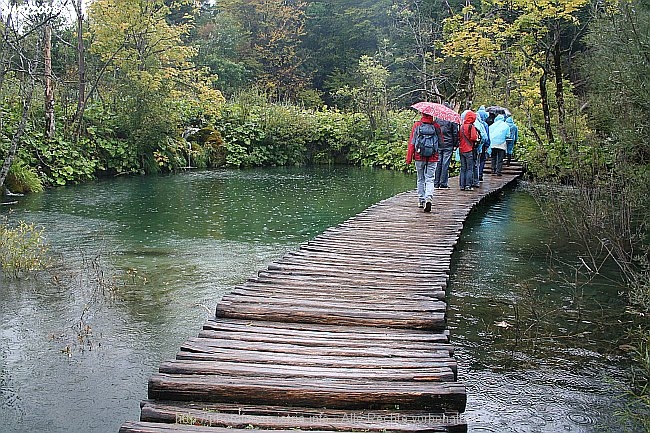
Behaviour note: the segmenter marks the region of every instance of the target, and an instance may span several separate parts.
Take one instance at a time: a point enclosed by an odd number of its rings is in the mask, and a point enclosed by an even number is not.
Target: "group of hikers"
[[[422,118],[414,123],[409,140],[406,161],[408,165],[414,160],[416,165],[417,179],[418,206],[426,212],[431,212],[434,188],[449,189],[449,171],[454,154],[460,161],[459,187],[461,191],[471,191],[480,186],[487,157],[491,156],[491,174],[497,176],[502,176],[503,164],[509,165],[518,137],[518,129],[510,112],[504,109],[497,110],[481,106],[476,112],[467,110],[461,114],[459,123],[422,113]],[[429,138],[428,131],[433,131],[430,140],[433,144],[433,152],[424,145]]]

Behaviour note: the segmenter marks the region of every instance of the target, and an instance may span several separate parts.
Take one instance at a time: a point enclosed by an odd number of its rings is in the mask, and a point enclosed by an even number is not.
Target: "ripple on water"
[[[567,418],[572,422],[579,425],[591,425],[595,424],[595,419],[588,414],[583,412],[571,412],[567,414]]]

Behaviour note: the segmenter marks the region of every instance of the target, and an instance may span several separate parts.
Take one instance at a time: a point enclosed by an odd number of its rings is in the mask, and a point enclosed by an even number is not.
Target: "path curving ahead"
[[[466,218],[474,206],[519,178],[522,167],[515,163],[500,177],[486,175],[481,187],[474,191],[436,190],[433,212],[425,214],[418,206],[414,190],[384,200],[302,245],[224,296],[217,306],[215,318],[207,322],[197,337],[187,339],[174,360],[163,362],[149,380],[148,399],[141,404],[141,421],[124,422],[119,433],[172,432],[241,433],[245,430],[338,431],[465,432],[468,426],[462,417],[467,401],[465,386],[457,380],[457,367],[446,326],[445,292],[450,271],[451,257]]]

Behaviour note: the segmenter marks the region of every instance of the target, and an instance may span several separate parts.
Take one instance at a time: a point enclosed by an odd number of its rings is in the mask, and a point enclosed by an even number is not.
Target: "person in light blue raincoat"
[[[489,126],[485,120],[489,117],[489,113],[485,110],[485,106],[481,106],[477,112],[477,119],[483,126],[486,132],[485,136],[482,136],[482,144],[481,151],[479,157],[479,170],[478,177],[479,181],[483,181],[483,174],[486,161],[488,156],[490,152],[490,143]]]
[[[510,138],[506,141],[507,145],[506,154],[506,165],[509,166],[512,158],[514,147],[517,143],[518,139],[518,128],[514,122],[513,116],[509,116],[504,120],[508,125],[510,129]]]
[[[504,115],[499,114],[495,119],[494,123],[489,127],[491,155],[492,159],[492,174],[496,174],[498,176],[502,176],[502,171],[503,161],[506,153],[507,147],[506,141],[510,138],[510,127],[504,120]]]

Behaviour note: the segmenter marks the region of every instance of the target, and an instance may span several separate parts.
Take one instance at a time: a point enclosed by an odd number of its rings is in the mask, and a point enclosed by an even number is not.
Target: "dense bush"
[[[405,163],[406,144],[415,113],[406,111],[390,113],[389,123],[378,131],[372,131],[367,116],[359,113],[346,113],[325,107],[317,110],[288,105],[260,103],[248,105],[249,100],[227,103],[222,110],[222,117],[216,122],[215,127],[223,138],[226,154],[225,165],[236,167],[315,164],[326,163],[342,163],[402,170],[406,168]]]

